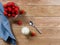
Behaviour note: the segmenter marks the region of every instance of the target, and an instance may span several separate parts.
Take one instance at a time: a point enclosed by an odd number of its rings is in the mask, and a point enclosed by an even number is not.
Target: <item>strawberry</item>
[[[18,13],[19,12],[15,12],[16,16]]]
[[[6,8],[7,6],[7,4],[4,4],[3,7]]]
[[[12,10],[12,14],[13,13],[16,11]]]
[[[15,6],[12,6],[12,9],[15,9]]]
[[[8,12],[4,11],[4,15],[7,15],[7,13]]]
[[[4,7],[4,11],[7,11],[9,9],[5,8]]]
[[[15,8],[15,11],[18,11],[18,8]]]
[[[12,14],[12,17],[15,17],[15,14]]]
[[[8,17],[11,17],[11,14],[8,14]]]
[[[8,2],[7,5],[10,6],[14,6],[16,4],[13,2]]]
[[[19,11],[19,7],[17,6],[14,7],[17,8]]]
[[[35,32],[31,32],[31,36],[35,36],[36,35]]]
[[[24,14],[25,12],[26,11],[22,10],[21,9],[20,14]]]
[[[20,20],[18,20],[17,23],[18,25],[22,25],[22,21]]]
[[[8,7],[8,11],[11,11],[11,9],[12,8]]]

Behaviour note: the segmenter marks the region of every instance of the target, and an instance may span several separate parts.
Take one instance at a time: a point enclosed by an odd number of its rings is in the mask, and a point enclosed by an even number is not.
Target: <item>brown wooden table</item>
[[[23,17],[17,18],[20,19],[23,21],[23,25],[19,26],[15,24],[12,24],[12,29],[14,30],[12,30],[15,36],[17,41],[17,45],[60,45],[60,1],[58,0],[4,0],[6,1],[2,0],[0,1],[3,3],[7,3],[9,1],[14,1],[20,8],[25,10],[27,12],[24,18]],[[33,31],[36,32],[36,36],[35,37],[31,37],[31,39],[27,39],[24,35],[22,35],[20,31],[22,30],[20,29],[24,26],[28,26],[32,32]],[[30,21],[28,20],[32,20],[38,29],[41,30],[42,34],[41,35],[32,27],[27,24],[29,23],[25,23],[28,21],[24,21],[24,19]],[[10,45],[8,44],[1,39],[0,40],[0,45]]]

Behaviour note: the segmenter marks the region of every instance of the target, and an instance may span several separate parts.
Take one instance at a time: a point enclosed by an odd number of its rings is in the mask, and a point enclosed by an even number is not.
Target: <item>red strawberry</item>
[[[12,8],[8,7],[8,11],[11,11],[11,9]]]
[[[16,4],[13,2],[8,2],[7,5],[10,6],[14,6]]]
[[[11,14],[8,14],[8,17],[11,17]]]
[[[13,13],[16,11],[12,10],[12,14]]]
[[[18,20],[17,23],[18,25],[22,25],[22,21],[20,20]]]
[[[12,9],[15,9],[15,6],[12,6]]]
[[[31,32],[31,36],[35,36],[36,35],[35,32]]]
[[[4,7],[4,11],[7,11],[9,9],[5,8]]]
[[[21,9],[20,14],[24,14],[25,12],[26,11],[22,10]]]
[[[18,13],[19,12],[15,12],[16,16]]]
[[[18,11],[18,8],[15,8],[15,11]]]
[[[14,7],[17,8],[19,11],[19,7],[17,6]]]
[[[2,5],[4,6],[5,9],[7,6],[7,4]]]
[[[4,15],[7,15],[7,13],[8,12],[4,11]]]
[[[12,14],[12,17],[15,17],[15,14]]]

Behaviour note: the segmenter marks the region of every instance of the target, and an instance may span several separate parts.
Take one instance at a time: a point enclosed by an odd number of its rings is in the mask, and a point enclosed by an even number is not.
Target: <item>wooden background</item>
[[[25,16],[26,17],[19,17],[18,19],[22,20],[23,21],[23,25],[19,26],[15,24],[12,23],[12,29],[14,30],[12,30],[15,36],[17,41],[17,45],[60,45],[60,0],[0,0],[3,4],[8,2],[11,1],[15,2],[20,8],[25,10],[27,12]],[[32,38],[28,39],[23,35],[22,35],[20,31],[22,30],[20,29],[24,26],[26,26],[30,28],[30,30],[36,32],[36,36],[34,37],[30,37]],[[29,21],[32,20],[36,26],[42,33],[41,35],[32,27],[28,25],[27,21]],[[9,44],[8,44],[1,39],[0,40],[0,45],[11,45]],[[25,21],[24,22],[24,20],[25,20]]]

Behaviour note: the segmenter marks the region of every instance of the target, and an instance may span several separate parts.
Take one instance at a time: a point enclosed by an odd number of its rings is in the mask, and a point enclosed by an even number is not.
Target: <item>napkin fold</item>
[[[14,36],[11,31],[10,24],[7,18],[5,17],[3,11],[4,13],[4,9],[2,3],[0,1],[0,38],[1,38],[8,43],[8,42],[12,44],[12,45],[16,45],[16,41]]]

